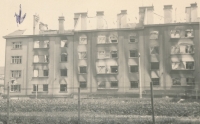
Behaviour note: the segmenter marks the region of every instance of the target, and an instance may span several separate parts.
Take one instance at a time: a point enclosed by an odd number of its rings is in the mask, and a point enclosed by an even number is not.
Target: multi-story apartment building
[[[154,6],[142,7],[139,8],[139,13],[140,19],[138,24],[127,24],[126,10],[122,10],[117,16],[118,22],[118,29],[104,29],[103,20],[104,12],[100,11],[97,12],[97,29],[93,30],[87,30],[87,13],[74,13],[74,31],[68,31],[64,30],[64,17],[59,17],[59,30],[51,31],[42,31],[36,35],[22,35],[26,30],[19,30],[4,37],[6,40],[6,49],[5,82],[9,82],[12,77],[18,82],[10,87],[11,95],[26,96],[31,96],[36,94],[47,96],[66,96],[77,92],[77,88],[81,87],[81,93],[90,94],[112,92],[116,94],[124,93],[139,94],[140,90],[144,93],[149,90],[150,82],[153,82],[154,90],[170,94],[173,90],[200,89],[200,64],[199,51],[200,47],[199,36],[199,24],[197,20],[197,5],[196,3],[186,8],[186,12],[187,22],[181,23],[172,23],[172,6],[168,5],[164,6],[164,24],[153,24]],[[189,7],[193,11],[188,11]]]

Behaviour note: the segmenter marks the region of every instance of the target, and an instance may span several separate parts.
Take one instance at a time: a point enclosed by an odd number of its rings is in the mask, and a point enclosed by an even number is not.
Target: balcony
[[[34,41],[34,45],[33,49],[49,49],[49,41]]]
[[[194,46],[192,45],[184,45],[180,46],[172,46],[171,49],[171,55],[181,55],[185,54],[188,55],[196,53],[194,51]]]
[[[47,55],[34,55],[33,64],[48,64],[49,62],[49,56]]]
[[[193,29],[188,29],[184,31],[178,30],[171,30],[170,35],[172,39],[186,38],[193,38],[194,37],[193,33]],[[184,35],[183,36],[183,34],[184,34]]]
[[[195,62],[187,62],[182,61],[178,62],[172,62],[171,67],[172,65],[172,70],[180,70],[178,71],[183,70],[195,70],[194,63]]]

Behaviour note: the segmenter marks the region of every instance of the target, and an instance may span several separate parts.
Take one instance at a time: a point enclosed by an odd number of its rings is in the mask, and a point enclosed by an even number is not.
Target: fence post
[[[196,101],[198,98],[198,89],[196,89]]]
[[[80,124],[80,86],[78,89],[78,124]]]
[[[153,85],[151,81],[150,85],[151,91],[151,100],[152,112],[152,116],[153,124],[155,124],[154,110],[153,96],[153,86],[151,85]]]
[[[11,82],[8,82],[7,93],[7,124],[9,124],[10,116],[10,93],[9,95],[10,89],[10,85],[9,87],[10,83]]]

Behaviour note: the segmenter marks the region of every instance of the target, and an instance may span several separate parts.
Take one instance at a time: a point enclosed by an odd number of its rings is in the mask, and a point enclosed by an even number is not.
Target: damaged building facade
[[[197,18],[197,5],[196,3],[186,8],[186,22],[182,23],[176,23],[172,22],[172,5],[164,5],[164,24],[154,24],[154,17],[153,19],[154,10],[154,6],[139,7],[139,23],[135,24],[127,24],[127,11],[123,10],[117,16],[117,29],[105,29],[103,23],[104,11],[98,11],[96,15],[96,30],[87,30],[87,13],[74,13],[74,31],[68,31],[64,29],[64,23],[65,19],[63,16],[59,17],[59,30],[54,31],[50,30],[44,31],[36,35],[22,35],[26,30],[19,30],[3,37],[6,39],[5,86],[7,86],[7,82],[12,78],[16,79],[16,84],[11,85],[10,94],[14,96],[35,96],[36,93],[41,96],[68,96],[78,92],[77,88],[80,87],[82,94],[96,94],[100,93],[121,94],[138,94],[142,90],[143,95],[150,90],[150,82],[153,82],[155,92],[168,94],[189,89],[200,89],[200,64],[199,51],[200,47],[199,36],[199,24]]]

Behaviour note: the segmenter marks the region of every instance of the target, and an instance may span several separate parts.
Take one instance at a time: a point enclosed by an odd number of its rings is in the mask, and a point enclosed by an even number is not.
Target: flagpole
[[[35,15],[33,15],[33,35],[35,35]]]

